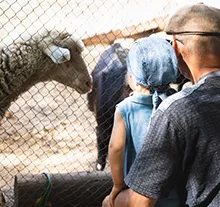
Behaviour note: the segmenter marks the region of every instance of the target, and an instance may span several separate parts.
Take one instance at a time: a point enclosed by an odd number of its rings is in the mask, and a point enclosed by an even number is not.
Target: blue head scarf
[[[171,82],[175,82],[179,74],[178,69],[178,64],[174,48],[171,45],[168,41],[160,37],[152,36],[137,40],[133,45],[129,51],[127,58],[127,65],[128,73],[133,77],[137,84],[141,85],[145,87],[149,85],[154,92],[153,99],[154,107],[157,108],[161,101],[168,96],[167,90],[168,86]]]

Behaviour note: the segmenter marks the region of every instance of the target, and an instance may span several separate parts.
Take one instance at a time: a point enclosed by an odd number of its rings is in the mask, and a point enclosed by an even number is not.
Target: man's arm
[[[139,152],[138,152],[134,161],[125,180],[126,185],[134,191],[149,198],[153,198],[157,199],[162,198],[166,198],[169,194],[173,187],[178,184],[178,180],[181,175],[181,164],[182,153],[181,149],[185,139],[182,128],[183,126],[178,123],[179,117],[178,115],[174,116],[176,112],[172,112],[172,108],[165,113],[159,108],[152,119],[147,135],[145,138],[141,148]],[[182,142],[179,141],[182,136]]]

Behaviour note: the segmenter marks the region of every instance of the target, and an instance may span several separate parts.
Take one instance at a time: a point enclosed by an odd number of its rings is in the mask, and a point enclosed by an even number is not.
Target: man
[[[178,10],[171,18],[165,30],[166,33],[173,36],[173,44],[178,60],[180,72],[194,83],[193,86],[171,96],[164,101],[159,107],[152,120],[148,134],[145,139],[144,143],[133,164],[128,175],[125,179],[125,183],[130,188],[119,193],[115,200],[114,207],[153,207],[158,200],[167,196],[174,187],[178,190],[183,202],[183,206],[196,207],[220,207],[220,100],[220,10],[203,4],[196,4],[183,7]],[[103,206],[108,206],[108,197],[103,202]]]

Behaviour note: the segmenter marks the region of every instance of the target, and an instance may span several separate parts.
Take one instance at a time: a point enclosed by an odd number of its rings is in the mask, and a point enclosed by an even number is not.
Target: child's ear
[[[131,78],[133,77],[129,74],[131,73],[127,73],[127,75],[130,79]]]
[[[146,88],[147,89],[149,90],[151,86],[152,85],[147,85]]]

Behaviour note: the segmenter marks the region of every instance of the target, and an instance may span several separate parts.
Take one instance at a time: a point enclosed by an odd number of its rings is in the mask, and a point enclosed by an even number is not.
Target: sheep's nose
[[[88,81],[87,80],[86,84],[89,88],[90,87],[93,85]]]
[[[89,93],[92,89],[93,84],[90,82],[88,81],[85,83],[89,90]]]

